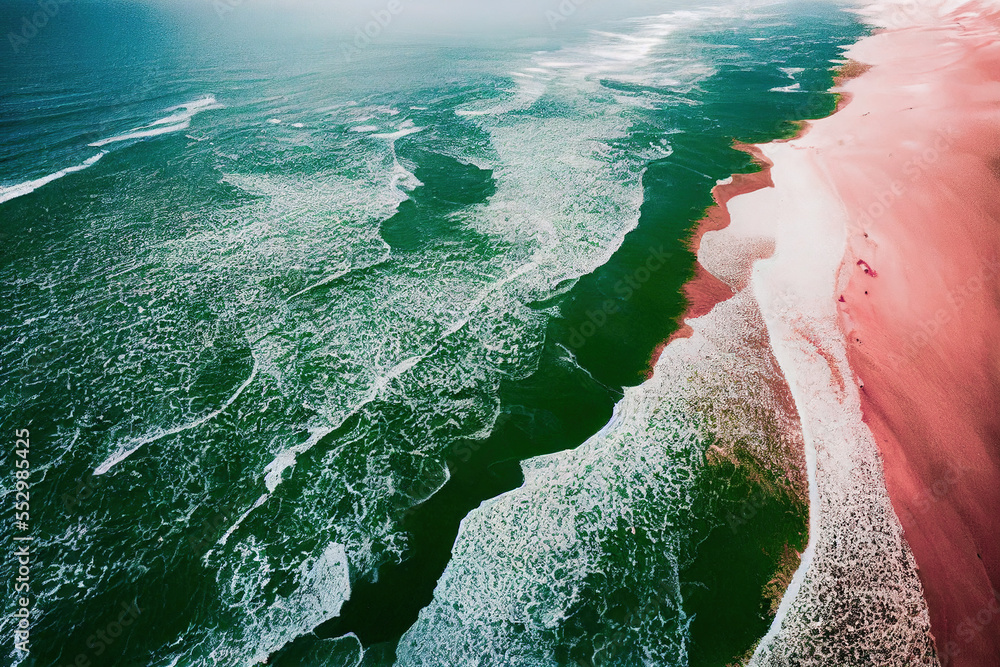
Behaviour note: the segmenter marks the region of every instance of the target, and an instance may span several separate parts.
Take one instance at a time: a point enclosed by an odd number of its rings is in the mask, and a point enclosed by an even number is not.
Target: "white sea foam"
[[[625,525],[652,532],[660,526],[643,525],[640,508],[649,503],[658,508],[657,522],[679,521],[691,492],[683,483],[698,466],[706,429],[724,443],[749,443],[755,457],[777,470],[792,461],[795,491],[809,499],[810,540],[769,633],[755,654],[753,665],[854,664],[858,660],[810,658],[834,651],[877,651],[881,664],[926,664],[928,623],[913,565],[886,494],[874,442],[863,423],[836,316],[834,284],[843,246],[842,210],[808,162],[808,152],[790,143],[765,150],[776,161],[775,187],[732,200],[732,228],[705,236],[700,257],[705,266],[744,290],[692,324],[693,337],[674,341],[663,353],[650,381],[626,392],[608,425],[578,449],[523,462],[525,486],[485,503],[463,520],[450,562],[435,591],[434,600],[400,642],[397,666],[412,667],[469,661],[536,667],[556,665],[550,634],[574,610],[590,575],[609,572],[601,561],[601,535]],[[671,590],[669,610],[677,615],[677,645],[665,646],[664,635],[626,637],[618,643],[643,646],[642,660],[618,662],[594,654],[595,664],[687,665],[687,626],[680,587]],[[641,61],[657,48],[604,34],[620,51],[600,62],[581,66],[582,59],[546,56],[548,67],[521,70],[545,77],[546,85],[569,72],[613,72],[607,61]],[[504,108],[475,109],[477,121],[490,130],[501,162],[510,162],[518,132],[531,142],[547,135],[573,136],[566,131],[534,132],[490,124],[490,117]],[[685,535],[677,533],[678,544],[659,544],[659,551],[681,558]],[[792,401],[780,390],[787,379]],[[861,619],[844,619],[843,608]],[[891,600],[890,616],[880,615]],[[529,170],[526,178],[544,179]],[[626,496],[641,493],[641,502]]]
[[[90,143],[89,146],[98,147],[113,143],[153,137],[189,129],[191,118],[203,111],[223,108],[212,95],[166,109],[166,112],[177,112],[146,125],[133,129],[126,133]]]
[[[103,462],[95,468],[94,475],[100,475],[105,474],[113,467],[127,458],[146,445],[166,437],[194,429],[208,422],[221,414],[238,399],[257,377],[258,365],[256,357],[250,375],[220,407],[189,423],[165,429],[160,429],[150,434],[123,444]]]
[[[28,194],[43,186],[64,176],[73,173],[81,171],[94,164],[104,156],[107,152],[101,152],[96,155],[75,166],[66,168],[38,179],[21,183],[16,185],[0,188],[0,203]]]
[[[264,480],[268,494],[272,494],[281,482],[284,471],[293,466],[297,456],[309,450],[323,438],[335,429],[327,427],[325,428],[314,428],[306,440],[290,448],[280,451],[275,457],[264,469]]]
[[[660,535],[665,521],[681,525],[692,493],[690,481],[701,465],[712,427],[723,441],[756,443],[770,461],[796,461],[795,426],[776,396],[762,411],[746,404],[745,395],[765,396],[758,375],[780,384],[775,359],[761,354],[736,356],[731,349],[748,330],[764,335],[754,304],[750,294],[728,303],[695,339],[678,341],[664,355],[651,382],[627,391],[609,423],[579,449],[523,462],[525,486],[482,505],[463,521],[450,563],[435,592],[435,598],[400,643],[398,666],[412,667],[471,661],[534,667],[555,665],[550,633],[574,612],[591,574],[607,572],[600,544],[621,525]],[[636,39],[616,33],[595,33],[592,44],[538,57],[503,100],[465,105],[457,111],[491,134],[498,190],[484,210],[468,219],[476,229],[514,241],[531,233],[537,240],[538,277],[551,286],[604,262],[636,222],[642,199],[641,179],[645,162],[670,154],[669,143],[651,144],[647,150],[625,156],[610,153],[609,142],[628,133],[630,112],[645,108],[647,93],[609,95],[602,82],[612,80],[654,86],[663,83],[689,88],[713,71],[703,63],[686,61],[672,66],[659,55],[678,25],[697,24],[704,15],[685,13],[641,21]],[[649,624],[618,643],[645,647],[645,664],[685,665],[690,618],[684,615],[678,569],[688,554],[688,535],[680,531],[656,547],[663,558],[675,561],[661,581],[639,581],[634,588],[664,587],[677,633],[656,633]],[[525,113],[543,95],[573,110],[547,118]],[[571,205],[580,190],[602,194],[582,209]],[[656,506],[656,516],[645,516],[643,508]],[[806,484],[802,474],[797,485],[804,496]],[[779,442],[774,433],[788,434]]]
[[[185,130],[190,127],[190,120],[185,120],[174,125],[155,127],[151,127],[148,129],[139,128],[135,131],[90,143],[89,146],[98,147],[113,143],[137,139],[153,137]]]
[[[307,557],[293,571],[297,576],[296,586],[290,594],[279,597],[265,609],[258,610],[242,627],[232,629],[234,645],[218,647],[212,652],[213,664],[264,664],[269,656],[291,641],[313,630],[323,622],[336,616],[351,594],[350,566],[345,545],[334,542],[328,544],[319,555]],[[246,569],[242,581],[246,589],[238,592],[251,595],[269,584],[269,569],[261,567],[260,555],[246,550],[246,544],[241,552],[243,559],[237,565],[237,569]],[[256,647],[256,653],[251,656],[244,656],[243,647]]]
[[[695,323],[695,335],[669,345],[658,363],[654,377],[640,387],[629,388],[606,426],[577,449],[524,461],[524,486],[485,503],[463,521],[449,564],[435,591],[434,600],[400,642],[397,666],[413,667],[470,661],[483,654],[487,663],[520,667],[557,666],[550,633],[570,617],[582,595],[599,600],[616,593],[615,587],[628,586],[651,611],[649,617],[632,608],[630,628],[607,628],[608,644],[594,647],[600,656],[619,649],[617,664],[687,665],[690,618],[683,609],[685,585],[678,572],[696,549],[684,517],[699,510],[691,484],[705,464],[704,452],[710,442],[725,449],[745,447],[781,475],[801,445],[792,414],[776,389],[782,383],[775,359],[766,354],[733,354],[745,335],[765,336],[752,296],[746,291]],[[624,526],[655,544],[656,557],[641,552],[634,555],[645,567],[621,572],[603,559]],[[609,579],[605,588],[591,591],[587,579],[598,574]],[[638,548],[626,542],[610,549],[627,553]],[[751,405],[744,396],[753,394],[758,400]],[[655,572],[649,566],[662,559]]]
[[[862,419],[858,386],[847,360],[846,345],[837,317],[837,278],[846,242],[847,216],[837,195],[828,184],[812,140],[821,134],[816,129],[802,139],[761,147],[772,166],[773,187],[738,196],[728,203],[732,221],[726,229],[705,234],[698,259],[712,272],[731,281],[745,282],[746,272],[726,269],[739,254],[737,249],[770,238],[773,252],[756,262],[748,280],[766,323],[768,338],[789,387],[802,424],[809,489],[809,541],[768,633],[760,642],[751,662],[752,666],[854,664],[858,655],[881,664],[933,665],[928,618],[914,564],[889,501],[874,438]]]
[[[498,191],[489,200],[454,213],[451,221],[481,234],[485,248],[464,256],[461,244],[411,257],[393,254],[378,230],[419,183],[410,164],[396,156],[393,134],[416,128],[392,107],[331,107],[340,127],[381,133],[382,141],[343,132],[344,149],[323,171],[304,176],[239,171],[241,162],[227,166],[224,184],[250,194],[236,205],[205,212],[200,224],[178,238],[150,237],[133,264],[113,279],[124,307],[98,309],[107,319],[60,311],[37,325],[57,337],[81,336],[95,367],[103,368],[101,405],[129,405],[134,421],[71,450],[74,456],[93,456],[105,472],[159,433],[154,424],[181,424],[176,438],[161,440],[162,455],[143,459],[144,475],[165,479],[151,493],[183,495],[191,484],[218,484],[218,460],[260,480],[262,488],[233,490],[238,517],[203,560],[224,617],[219,626],[193,628],[175,647],[189,664],[247,664],[336,613],[349,591],[341,572],[364,574],[406,549],[393,499],[420,500],[448,477],[442,462],[456,438],[486,437],[498,416],[495,400],[501,381],[531,373],[543,342],[547,316],[523,304],[575,280],[606,261],[638,221],[645,161],[662,157],[666,144],[649,145],[648,156],[623,155],[612,148],[642,116],[642,95],[608,95],[602,77],[644,85],[691,86],[707,71],[696,64],[659,62],[656,53],[670,38],[648,48],[620,37],[594,36],[605,45],[598,57],[584,48],[557,58],[539,53],[534,61],[559,60],[560,67],[537,67],[502,99],[458,108],[487,140],[440,150],[492,172]],[[598,487],[603,478],[633,494],[630,472],[663,472],[662,441],[646,437],[634,451],[649,453],[647,463],[631,457],[625,427],[643,424],[620,407],[599,441],[621,437],[614,451],[627,465],[606,458],[586,486],[589,510],[613,509],[636,526],[627,504]],[[229,384],[219,397],[190,392],[192,381],[222,347],[235,354],[253,354],[256,380],[234,401]],[[555,574],[542,547],[571,545],[583,505],[571,500],[540,523],[554,528],[552,543],[525,545],[543,574]],[[40,284],[83,284],[78,297],[104,304],[106,282],[78,272],[76,256],[51,271],[18,278]],[[539,622],[549,627],[565,618],[575,598],[572,586],[557,587],[562,600],[549,606],[541,578],[522,585],[537,596]],[[209,309],[208,318],[228,328],[201,336],[183,319],[192,298]],[[533,491],[572,469],[555,458],[556,474],[527,464]],[[100,225],[112,230],[129,227],[128,210],[110,212]],[[132,132],[170,129],[184,121],[174,114]],[[570,111],[564,115],[531,106],[546,94]],[[134,561],[141,565],[158,556],[141,545]],[[206,400],[227,411],[205,422]],[[386,432],[380,431],[389,412],[405,415]],[[333,443],[318,442],[339,425],[346,432]],[[318,547],[303,547],[303,534],[324,537]],[[428,484],[409,494],[405,484],[414,478]],[[103,348],[101,331],[122,334]],[[295,482],[276,491],[295,464]],[[476,532],[471,518],[461,528],[466,538]],[[685,486],[671,484],[669,492],[683,496]],[[495,542],[524,546],[504,535]],[[597,563],[592,552],[575,562]],[[647,41],[659,30],[650,19]],[[589,464],[585,451],[574,463]]]
[[[269,493],[273,493],[282,480],[283,473],[295,464],[296,458],[312,448],[324,437],[341,426],[348,419],[357,414],[365,407],[377,399],[388,385],[410,371],[435,351],[432,347],[425,353],[407,358],[396,364],[374,380],[367,391],[348,413],[344,414],[339,422],[324,428],[313,430],[305,441],[278,453],[274,460],[265,467],[265,485]],[[444,340],[467,325],[474,316],[479,313],[485,302],[492,297],[499,294],[505,286],[537,268],[533,263],[527,263],[500,280],[485,287],[469,304],[464,314],[448,326],[442,333],[440,339]]]
[[[163,480],[150,491],[164,507],[183,507],[178,516],[127,559],[138,567],[159,556],[158,538],[170,531],[168,546],[183,549],[185,527],[204,497],[186,498],[192,487],[231,499],[236,518],[202,561],[213,576],[223,620],[192,628],[172,649],[185,655],[181,663],[247,664],[338,609],[335,596],[310,606],[315,597],[275,592],[276,573],[295,574],[304,532],[342,545],[349,568],[362,576],[405,549],[395,499],[417,502],[448,478],[442,459],[455,439],[484,437],[497,417],[496,396],[501,379],[531,371],[544,337],[544,316],[523,305],[517,292],[530,282],[532,241],[523,239],[509,256],[499,240],[482,254],[456,246],[411,257],[392,257],[379,228],[419,184],[411,163],[397,157],[393,138],[374,139],[344,132],[335,158],[310,175],[239,172],[243,161],[227,164],[224,186],[253,196],[235,196],[233,206],[208,206],[182,235],[157,226],[140,231],[142,242],[122,266],[115,234],[134,225],[131,206],[109,207],[94,220],[111,241],[87,250],[92,237],[76,236],[22,276],[6,268],[2,277],[73,292],[67,306],[27,312],[40,339],[87,351],[88,362],[98,373],[91,399],[67,398],[67,418],[97,424],[110,406],[128,406],[129,416],[78,446],[64,433],[53,447],[67,458],[88,456],[99,473],[118,474],[124,483],[141,474]],[[353,414],[361,425],[313,455],[279,501],[271,495],[311,437],[313,443]],[[41,349],[45,363],[32,366],[47,383],[75,392],[79,380],[58,370],[72,366]],[[223,487],[210,470],[223,459],[243,479],[261,478],[260,489]],[[239,388],[221,379],[238,371],[218,364],[253,357],[253,382]],[[371,425],[387,410],[411,413],[384,442]],[[268,521],[268,516],[319,492],[334,505],[304,502],[294,523]],[[384,111],[375,122],[388,134],[417,128],[411,120]],[[4,359],[25,359],[33,351],[27,338],[3,345]],[[354,116],[372,116],[376,109],[355,107],[342,113],[342,129],[360,124]],[[459,214],[499,219],[505,211],[475,206]],[[158,451],[138,464],[128,457],[153,441]],[[92,583],[128,568],[120,562],[104,566]],[[81,539],[81,559],[98,560],[92,540]],[[479,146],[470,162],[495,163],[493,152]],[[561,193],[568,203],[583,190],[566,183]],[[304,587],[302,577],[288,583],[292,590]]]
[[[401,138],[407,136],[420,132],[425,128],[417,127],[402,127],[394,132],[373,134],[372,136],[378,138],[393,141]]]
[[[642,199],[641,179],[646,165],[673,152],[668,142],[651,143],[647,151],[613,154],[608,143],[628,135],[633,112],[649,108],[649,94],[609,92],[604,82],[621,79],[644,86],[676,85],[686,90],[713,72],[703,62],[673,58],[669,38],[678,30],[697,23],[703,14],[677,13],[647,18],[628,26],[635,34],[597,32],[585,43],[553,53],[535,53],[529,66],[516,70],[529,76],[511,77],[511,88],[498,98],[461,105],[456,111],[489,133],[496,158],[493,167],[498,189],[487,208],[469,218],[470,225],[484,233],[511,239],[533,236],[539,248],[533,258],[540,268],[539,282],[547,285],[574,278],[599,266],[618,248],[626,233],[636,226]],[[525,113],[543,96],[554,98],[573,113]],[[573,204],[582,192],[598,193],[583,207]],[[516,228],[509,223],[513,219],[520,221]]]
[[[944,17],[952,14],[965,5],[969,4],[967,0],[877,0],[873,2],[867,2],[857,11],[876,27],[902,29],[918,26],[929,26],[938,27]],[[1000,9],[1000,3],[995,0],[984,0],[984,5]]]
[[[241,515],[224,533],[219,539],[216,544],[222,546],[226,544],[229,538],[240,526],[247,517],[256,509],[264,504],[270,496],[269,492],[260,496],[251,507],[244,511]],[[212,550],[205,553],[203,560],[207,561],[211,558]]]
[[[732,226],[720,234],[738,238],[771,233],[777,242],[773,256],[756,264],[751,284],[761,304],[773,349],[788,382],[802,421],[810,485],[810,543],[766,637],[760,642],[751,664],[761,666],[788,664],[847,664],[857,655],[876,656],[879,664],[933,664],[928,617],[914,563],[890,503],[875,442],[862,417],[858,386],[847,360],[846,343],[837,318],[837,277],[846,242],[847,217],[836,193],[832,191],[808,146],[812,133],[801,140],[764,146],[764,153],[774,164],[771,173],[775,185],[731,200]],[[810,630],[821,622],[826,629],[820,637]],[[884,610],[882,600],[891,600],[892,609]],[[850,609],[849,619],[838,612]],[[807,656],[829,656],[821,661]]]

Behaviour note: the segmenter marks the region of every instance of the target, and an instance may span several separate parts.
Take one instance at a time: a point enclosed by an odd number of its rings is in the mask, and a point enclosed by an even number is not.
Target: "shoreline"
[[[980,353],[964,357],[981,368],[973,389],[961,390],[960,376],[945,382],[925,368],[945,368],[963,356],[961,332],[946,351],[935,350],[945,338],[942,305],[958,311],[953,291],[937,292],[913,277],[884,288],[878,309],[857,306],[876,299],[872,285],[896,280],[896,269],[909,263],[918,274],[930,258],[932,266],[988,268],[959,275],[964,309],[995,307],[987,282],[1000,272],[1000,239],[980,256],[975,252],[1000,214],[1000,205],[990,202],[991,184],[1000,177],[1000,131],[976,146],[988,156],[961,198],[938,192],[951,209],[929,206],[930,215],[919,216],[921,203],[904,210],[903,173],[915,184],[914,165],[897,157],[922,141],[938,154],[958,143],[942,116],[967,114],[969,98],[954,100],[944,82],[969,77],[966,57],[957,58],[944,40],[959,38],[976,14],[939,19],[917,30],[898,27],[864,38],[850,48],[833,90],[841,96],[832,116],[805,124],[793,139],[757,146],[753,154],[765,169],[749,178],[738,176],[712,191],[716,202],[691,238],[698,260],[697,274],[684,288],[690,303],[683,328],[669,341],[693,335],[692,322],[749,286],[762,308],[772,349],[787,380],[802,421],[809,486],[809,541],[769,632],[759,643],[750,664],[827,664],[808,655],[843,661],[878,658],[881,664],[986,666],[1000,651],[986,624],[1000,615],[988,593],[1000,587],[995,579],[973,581],[977,574],[994,566],[983,559],[1000,527],[987,513],[997,505],[1000,467],[981,436],[979,451],[936,449],[920,442],[954,426],[944,413],[965,414],[963,442],[975,441],[974,431],[1000,433],[1000,424],[972,413],[975,396],[996,396],[999,382],[990,373],[989,352],[1000,348],[1000,340],[985,324],[1000,322],[1000,313],[972,317]],[[972,198],[975,212],[993,206],[995,214],[982,216],[965,244],[949,242],[955,228],[943,224],[958,202]],[[954,453],[960,461],[992,459],[990,475],[979,475],[979,489],[967,492],[968,465],[942,477],[942,462]],[[927,182],[969,172],[925,151],[919,176]],[[915,60],[937,76],[943,90],[929,94],[921,80],[914,80]],[[949,546],[971,530],[975,563]],[[919,505],[929,529],[913,518],[914,497],[929,488],[933,496]],[[899,331],[910,331],[908,363],[898,363]],[[985,71],[1000,80],[1000,56],[994,48]],[[893,262],[886,258],[884,244],[904,245]],[[963,396],[940,408],[941,393]],[[924,123],[896,120],[903,110]],[[823,618],[827,636],[817,636],[813,628]],[[982,48],[984,26],[970,38]],[[928,342],[913,343],[914,331],[922,331]],[[993,90],[980,105],[1000,102]],[[937,61],[920,44],[937,46]],[[955,25],[944,35],[939,27],[950,19]],[[749,247],[753,255],[749,274],[744,263]],[[939,355],[938,364],[926,364],[932,351]],[[984,412],[998,415],[998,400]],[[894,226],[889,210],[898,205]]]
[[[682,293],[687,301],[687,306],[678,320],[677,330],[655,348],[650,358],[647,379],[651,377],[658,361],[667,346],[679,339],[690,338],[695,333],[689,321],[699,319],[710,313],[719,304],[732,298],[747,286],[747,275],[737,282],[727,281],[724,277],[711,272],[702,262],[699,253],[705,234],[726,229],[732,221],[727,205],[733,198],[773,186],[770,172],[772,165],[757,145],[749,144],[734,140],[732,148],[749,154],[760,168],[757,172],[732,174],[729,178],[718,182],[712,189],[711,194],[714,203],[708,207],[702,217],[693,228],[685,243],[695,256],[694,274],[682,287]],[[793,138],[800,136],[807,130],[808,124],[804,122]],[[749,273],[750,265],[746,264],[742,270],[745,274]]]
[[[771,345],[801,418],[809,483],[809,541],[768,634],[759,642],[750,665],[815,664],[817,652],[838,660],[879,657],[883,664],[987,667],[1000,651],[1000,515],[993,509],[1000,506],[1000,325],[1000,200],[1000,60],[1000,11],[973,3],[960,8],[874,6],[866,10],[871,22],[885,27],[850,47],[832,90],[840,95],[835,113],[821,120],[804,122],[796,137],[751,148],[763,171],[722,182],[712,191],[716,201],[694,232],[690,243],[698,258],[696,274],[683,290],[690,303],[679,330],[653,356],[654,365],[667,344],[693,335],[699,319],[749,286],[761,307]],[[813,631],[820,618],[828,628],[823,637]],[[873,596],[892,601],[881,607]]]
[[[740,225],[747,222],[747,216],[732,212],[731,203],[735,200],[737,211],[748,195],[776,189],[772,173],[775,166],[774,158],[766,152],[770,148],[800,142],[812,129],[814,123],[827,119],[840,112],[852,102],[852,94],[843,89],[844,84],[870,70],[870,65],[851,59],[836,69],[831,92],[837,95],[837,103],[831,114],[823,119],[796,121],[798,128],[791,136],[760,145],[733,141],[734,148],[748,153],[760,167],[759,171],[747,174],[735,174],[715,186],[712,191],[713,203],[694,229],[687,243],[696,257],[695,274],[682,288],[688,304],[677,331],[653,352],[649,377],[669,345],[680,339],[690,339],[716,328],[717,307],[731,299],[756,301],[764,315],[764,295],[756,294],[752,277],[758,260],[767,260],[775,254],[778,238],[770,238],[774,230],[758,226],[767,216],[755,215],[754,231],[741,230]],[[759,665],[771,664],[775,653],[769,651],[776,641],[788,643],[788,628],[782,628],[789,614],[804,615],[793,604],[799,596],[812,566],[816,549],[816,537],[821,533],[819,506],[821,502],[816,468],[817,448],[803,419],[801,435],[804,461],[798,462],[807,481],[808,511],[807,542],[801,553],[797,553],[797,565],[779,599],[777,611],[768,630],[742,664]],[[777,356],[780,381],[773,383],[772,390],[784,395],[795,410],[806,400],[796,396],[780,354],[780,345],[774,340],[769,322],[764,333],[772,339],[764,354]],[[845,363],[837,369],[837,359],[811,336],[807,336],[818,349],[842,393],[844,389]],[[782,306],[798,306],[798,299],[789,297],[787,290],[777,297]],[[916,633],[924,635],[925,649],[930,641],[924,626]],[[744,334],[742,344],[751,347],[752,336]],[[804,660],[803,652],[792,651],[797,659]],[[707,236],[709,248],[702,252]],[[754,328],[749,320],[744,326]],[[897,540],[902,551],[906,547]]]
[[[860,404],[884,461],[887,488],[919,569],[941,664],[974,667],[992,665],[1000,653],[1000,542],[1000,453],[996,434],[1000,433],[1000,288],[1000,200],[1000,132],[996,110],[1000,101],[1000,14],[983,4],[970,4],[958,10],[923,17],[907,30],[888,30],[858,44],[859,56],[875,65],[867,75],[849,84],[859,104],[840,121],[857,133],[856,147],[845,149],[839,162],[829,157],[830,177],[839,190],[850,219],[848,245],[840,272],[839,318],[848,342],[849,363],[863,385]]]

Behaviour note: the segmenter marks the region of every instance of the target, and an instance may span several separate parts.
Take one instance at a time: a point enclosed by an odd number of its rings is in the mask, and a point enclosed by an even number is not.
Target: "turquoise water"
[[[431,601],[464,517],[482,503],[522,484],[521,460],[578,446],[607,422],[624,388],[643,382],[654,347],[671,335],[684,306],[679,290],[694,266],[684,242],[718,179],[755,168],[731,141],[764,141],[787,134],[797,119],[822,116],[832,109],[830,62],[861,32],[851,15],[831,5],[636,5],[630,18],[585,19],[545,30],[489,36],[388,33],[347,62],[341,33],[243,32],[253,12],[221,20],[203,7],[197,21],[143,4],[68,4],[29,42],[0,61],[0,371],[3,432],[31,428],[34,622],[30,657],[3,648],[14,664],[63,665],[84,654],[93,664],[154,666],[223,664],[393,664],[397,643]],[[802,545],[806,510],[792,497],[757,502],[747,529],[728,537],[727,518],[757,492],[753,481],[728,470],[682,481],[690,497],[690,576],[704,583],[680,615],[628,597],[626,590],[658,590],[672,570],[656,541],[625,546],[618,535],[588,534],[602,566],[587,574],[571,617],[549,621],[533,664],[729,664],[766,631],[771,612],[762,593],[784,545]],[[494,658],[425,645],[423,664],[515,664],[513,635],[501,627]],[[122,603],[142,610],[120,638],[95,648],[93,634],[117,619]],[[677,510],[651,494],[641,511],[661,517]],[[4,5],[1,25],[15,25],[28,5]],[[622,634],[621,620],[639,615],[641,632]]]

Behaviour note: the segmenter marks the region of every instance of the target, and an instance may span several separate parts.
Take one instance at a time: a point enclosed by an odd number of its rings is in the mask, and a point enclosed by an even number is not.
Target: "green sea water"
[[[661,500],[652,477],[631,480],[650,495],[635,502],[637,514],[685,525],[645,541],[626,538],[628,526],[585,533],[594,568],[565,575],[578,583],[571,614],[547,617],[547,597],[522,602],[544,632],[483,617],[454,632],[490,632],[490,645],[433,643],[416,623],[451,560],[460,525],[472,510],[523,484],[522,461],[579,447],[607,423],[625,388],[644,381],[654,349],[676,329],[695,261],[685,243],[719,179],[757,169],[731,142],[762,142],[789,135],[797,121],[833,111],[831,66],[862,29],[845,9],[830,4],[684,5],[648,2],[627,17],[571,21],[550,31],[540,4],[537,30],[490,36],[391,33],[345,60],[352,32],[243,32],[250,15],[220,21],[208,5],[194,22],[154,5],[91,2],[64,6],[45,29],[0,63],[0,370],[2,431],[31,430],[32,640],[29,656],[3,645],[11,665],[69,665],[81,656],[92,665],[293,665],[474,664],[729,665],[752,649],[774,616],[767,588],[787,551],[804,545],[807,508],[772,487],[750,461],[669,480],[685,499]],[[665,609],[654,594],[675,578],[687,583],[682,608]],[[678,423],[676,452],[703,451],[709,444]],[[141,610],[118,637],[97,637],[119,619],[123,605]],[[4,5],[1,26],[16,25],[30,4]],[[683,568],[661,545],[684,538]],[[530,635],[535,653],[519,662],[519,642]],[[562,590],[539,570],[536,590]],[[582,529],[591,520],[582,509],[566,518]],[[6,477],[4,506],[14,507],[14,486]],[[4,519],[4,544],[13,544],[15,525]],[[6,639],[13,629],[9,612],[0,625]],[[409,630],[405,657],[396,647]],[[13,471],[12,445],[2,460]]]

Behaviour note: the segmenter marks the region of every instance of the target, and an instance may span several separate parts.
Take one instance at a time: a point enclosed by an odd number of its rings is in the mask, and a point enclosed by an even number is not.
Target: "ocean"
[[[27,655],[7,640],[15,628],[13,597],[1,623],[6,664],[177,667],[192,665],[730,665],[746,657],[771,623],[774,574],[805,544],[808,508],[755,466],[704,466],[710,440],[693,414],[658,425],[670,443],[635,466],[563,458],[607,425],[627,389],[646,382],[656,349],[678,329],[695,260],[687,242],[718,181],[759,168],[732,144],[791,137],[801,121],[833,112],[833,67],[865,29],[846,6],[808,2],[637,2],[602,14],[577,4],[535,3],[529,28],[407,30],[404,2],[328,30],[235,2],[180,4],[69,0],[28,28],[40,5],[17,1],[0,5],[0,336],[0,421],[5,435],[30,429],[31,649]],[[512,554],[508,532],[553,530],[529,503],[508,523],[470,522],[469,515],[524,484],[526,472],[547,464],[567,466],[556,532],[529,553]],[[470,571],[509,557],[525,566],[483,593]],[[14,506],[14,476],[4,473],[4,504]],[[6,557],[1,572],[13,581],[18,563]],[[4,470],[14,470],[14,445],[4,448]],[[4,517],[5,545],[19,529]],[[453,603],[467,582],[473,597]]]

